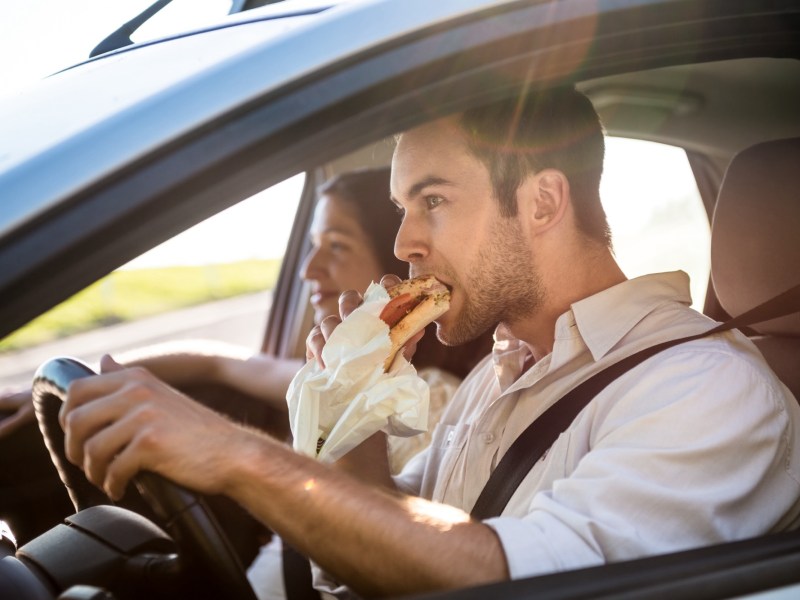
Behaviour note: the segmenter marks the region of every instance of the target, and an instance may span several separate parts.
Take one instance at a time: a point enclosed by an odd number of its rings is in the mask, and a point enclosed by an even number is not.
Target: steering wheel
[[[181,554],[197,573],[208,576],[212,583],[219,587],[219,597],[227,597],[239,600],[257,600],[248,582],[241,564],[218,523],[201,498],[188,490],[154,473],[142,472],[135,477],[134,484],[146,502],[160,518],[180,549]],[[35,413],[46,444],[54,464],[77,510],[101,504],[112,504],[111,500],[88,480],[81,469],[69,462],[64,449],[64,433],[58,421],[58,414],[70,383],[76,379],[97,374],[91,369],[76,359],[60,357],[49,360],[37,370],[33,384],[33,398]]]

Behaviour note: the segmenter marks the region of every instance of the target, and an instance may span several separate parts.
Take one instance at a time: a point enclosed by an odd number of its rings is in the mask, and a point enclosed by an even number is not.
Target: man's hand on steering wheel
[[[142,470],[152,471],[189,488],[207,494],[221,493],[226,488],[224,459],[232,448],[253,434],[175,390],[142,368],[123,368],[107,356],[101,363],[102,375],[72,381],[58,419],[65,431],[65,446],[68,459],[82,468],[91,482],[100,487],[113,499],[119,499],[132,477]]]

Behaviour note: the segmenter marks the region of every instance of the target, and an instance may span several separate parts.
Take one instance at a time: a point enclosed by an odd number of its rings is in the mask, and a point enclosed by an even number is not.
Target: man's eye
[[[432,209],[436,207],[441,204],[444,200],[442,197],[433,195],[434,196],[426,196],[425,199],[426,205],[428,209]]]
[[[395,210],[399,216],[404,217],[405,213],[405,209],[401,206],[399,205],[395,205]]]

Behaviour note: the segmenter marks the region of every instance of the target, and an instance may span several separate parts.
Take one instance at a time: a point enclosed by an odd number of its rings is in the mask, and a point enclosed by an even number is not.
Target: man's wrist
[[[256,488],[268,487],[275,482],[275,473],[286,469],[281,467],[288,460],[295,458],[292,451],[283,443],[263,432],[242,425],[236,441],[237,451],[230,455],[236,457],[222,474],[224,493],[245,505]]]

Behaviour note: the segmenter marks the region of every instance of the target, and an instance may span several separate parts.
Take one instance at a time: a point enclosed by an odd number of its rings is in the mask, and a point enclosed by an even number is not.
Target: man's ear
[[[531,202],[531,225],[534,231],[542,232],[552,228],[563,220],[570,203],[570,189],[568,180],[562,172],[554,169],[545,169],[532,176],[524,186]]]

